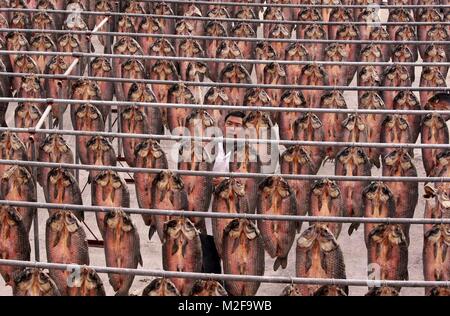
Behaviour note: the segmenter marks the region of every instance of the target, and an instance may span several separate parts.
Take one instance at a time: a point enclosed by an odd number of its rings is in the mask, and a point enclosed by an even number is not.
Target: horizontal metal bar
[[[341,25],[350,24],[358,26],[359,25],[367,25],[371,23],[378,25],[434,25],[438,24],[443,25],[449,25],[450,22],[441,21],[437,23],[435,22],[411,22],[407,21],[403,22],[395,22],[387,21],[389,22],[375,21],[371,22],[363,21],[339,22],[341,21],[309,21],[287,20],[252,19],[244,19],[229,17],[224,18],[200,16],[169,15],[164,15],[148,13],[143,13],[109,12],[83,11],[75,13],[76,14],[103,16],[123,16],[125,15],[131,17],[150,17],[155,19],[174,20],[184,20],[203,21],[208,22],[212,21],[223,22],[249,23],[254,24],[279,24],[296,26],[297,25],[308,25],[312,24],[323,25]],[[46,13],[61,13],[74,14],[75,11],[59,10],[45,10]],[[29,12],[30,9],[20,9],[14,9],[14,12]],[[4,10],[0,9],[0,13]]]
[[[164,0],[165,3],[170,4],[191,4],[193,3],[199,5],[203,4],[203,5],[226,6],[243,6],[258,7],[262,8],[267,7],[278,7],[283,8],[285,7],[298,8],[300,4],[287,4],[265,3],[239,2],[217,1],[195,0],[196,1],[188,0]],[[390,4],[386,1],[382,1],[380,5],[381,8],[421,8],[425,7],[434,8],[436,7],[441,8],[445,8],[450,7],[450,5],[429,5],[431,4],[423,5],[398,5]],[[336,7],[357,8],[367,8],[369,5],[342,4],[303,4],[302,2],[301,7],[305,7],[332,8]],[[141,2],[147,2],[152,3],[156,0],[141,0]]]
[[[379,62],[357,61],[335,61],[317,60],[313,61],[277,60],[237,59],[216,58],[204,57],[194,57],[164,56],[164,60],[177,61],[196,61],[220,63],[258,64],[268,64],[277,63],[283,65],[300,65],[319,64],[323,66],[329,65],[350,66],[388,66],[397,65],[423,67],[428,66],[450,66],[450,62]],[[85,57],[106,57],[114,59],[127,59],[131,58],[149,60],[161,60],[161,56],[147,55],[132,55],[112,54],[72,52],[53,52],[31,51],[20,51],[0,50],[0,55],[21,54],[31,55],[56,56]]]
[[[29,133],[52,134],[61,135],[84,136],[101,136],[111,138],[125,138],[148,139],[172,141],[183,141],[188,140],[202,142],[217,142],[248,143],[271,144],[275,144],[288,146],[297,145],[305,146],[326,147],[332,146],[339,147],[389,148],[407,148],[430,149],[450,149],[450,144],[437,144],[403,143],[382,143],[360,142],[347,142],[325,141],[282,140],[280,139],[265,139],[243,138],[230,138],[214,136],[187,136],[148,134],[93,131],[71,130],[49,129],[19,128],[0,127],[0,132],[7,131],[18,133]]]
[[[131,214],[148,215],[158,215],[184,217],[219,218],[228,219],[246,219],[259,221],[263,220],[278,221],[286,221],[309,222],[314,223],[319,222],[342,223],[357,223],[400,224],[415,224],[419,225],[426,224],[450,224],[450,218],[380,218],[358,217],[315,216],[281,215],[238,213],[206,212],[179,210],[151,209],[137,208],[120,208],[124,212]],[[116,207],[90,206],[69,204],[64,204],[18,201],[0,200],[0,205],[5,205],[19,207],[33,207],[39,209],[53,209],[62,210],[83,211],[97,213],[114,211],[120,209]]]
[[[157,174],[163,171],[171,171],[179,175],[195,176],[199,176],[237,178],[264,178],[275,175],[268,173],[250,173],[228,172],[200,171],[148,168],[126,167],[75,164],[42,162],[34,161],[4,160],[0,160],[0,165],[12,165],[38,167],[59,168],[79,170],[93,170],[98,171],[109,170],[118,172],[143,173]],[[334,181],[373,181],[396,182],[424,182],[439,183],[450,182],[450,177],[412,177],[390,176],[349,176],[327,175],[308,175],[278,174],[287,180],[313,180],[328,179]]]
[[[286,39],[270,38],[248,37],[215,36],[197,35],[192,35],[158,34],[143,33],[123,32],[116,32],[98,31],[94,33],[99,36],[105,35],[114,36],[122,36],[141,37],[154,38],[177,39],[184,39],[188,38],[198,40],[224,40],[233,41],[260,42],[293,43],[300,43],[304,44],[315,43],[320,43],[361,44],[388,44],[392,45],[403,44],[419,45],[434,44],[446,45],[450,44],[450,41],[414,40],[410,40],[406,41],[402,40],[359,40],[319,39]],[[94,32],[90,31],[65,30],[19,29],[0,28],[0,32],[42,33],[59,34],[78,34],[90,36]]]
[[[0,102],[17,102],[67,104],[87,104],[107,106],[117,106],[124,107],[136,105],[141,107],[160,108],[176,108],[208,110],[243,111],[257,111],[270,112],[293,113],[336,113],[359,114],[380,114],[415,115],[422,116],[428,114],[450,115],[450,110],[402,110],[380,109],[324,108],[311,108],[307,107],[303,108],[287,107],[257,106],[220,105],[200,104],[188,104],[149,102],[115,101],[91,100],[65,99],[41,98],[22,98],[0,97]]]
[[[17,73],[0,72],[0,76],[19,77],[24,77],[30,75],[40,78],[62,79],[71,80],[85,79],[94,81],[139,83],[148,84],[173,85],[182,83],[187,86],[204,87],[225,87],[244,88],[249,89],[253,88],[274,89],[310,90],[319,90],[334,91],[338,90],[345,91],[428,91],[446,92],[450,91],[450,87],[405,87],[383,86],[347,86],[303,85],[281,84],[258,84],[236,83],[210,82],[181,81],[175,80],[164,80],[142,79],[127,78],[107,77],[83,76],[71,75],[47,74]]]
[[[92,269],[99,273],[108,273],[170,278],[200,279],[205,280],[240,281],[247,282],[277,283],[296,284],[330,285],[349,286],[367,286],[371,287],[376,286],[405,287],[430,287],[437,286],[446,287],[450,286],[450,281],[431,281],[409,280],[378,280],[356,279],[341,279],[319,278],[307,278],[284,276],[265,276],[245,275],[223,274],[200,273],[194,272],[181,272],[145,269],[118,268],[99,266],[84,266],[78,267],[87,267]],[[72,271],[78,265],[72,264],[49,263],[14,260],[0,259],[0,265],[38,268],[43,269],[51,269]]]
[[[300,4],[263,3],[241,2],[232,2],[210,1],[174,0],[164,0],[164,3],[169,4],[184,4],[207,5],[223,7],[231,6],[246,7],[246,6],[264,8],[274,7],[279,8],[298,8]],[[423,8],[450,8],[450,5],[442,4],[435,4],[413,5],[415,4],[399,5],[389,4],[386,2],[379,4],[373,4],[373,6],[368,5],[346,4],[301,4],[301,8],[336,8],[340,7],[349,8],[360,8],[364,9],[368,7],[373,9],[375,5],[381,9],[387,9],[402,8],[406,9]],[[0,8],[0,11],[11,12],[19,12],[18,10],[26,12],[41,12],[43,9],[31,9],[9,8]],[[81,11],[80,14],[91,15],[100,15],[104,12],[90,11]],[[57,13],[72,13],[75,11],[67,10],[46,10],[45,11]],[[140,2],[145,2],[152,3],[156,0],[140,0]],[[117,13],[115,12],[107,12],[110,13]]]

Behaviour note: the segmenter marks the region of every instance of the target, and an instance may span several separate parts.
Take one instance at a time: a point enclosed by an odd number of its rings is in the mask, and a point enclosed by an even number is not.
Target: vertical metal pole
[[[36,210],[34,214],[33,215],[33,227],[34,241],[34,245],[35,261],[40,261],[40,256],[39,231],[38,212],[38,208],[36,208]],[[36,202],[38,201],[37,194],[37,181],[34,181],[37,179],[37,167],[33,167],[35,168],[32,168],[33,177],[33,181],[35,182],[35,194],[34,198]],[[35,137],[31,136],[30,137],[32,148],[32,160],[35,161],[36,156],[34,138]]]

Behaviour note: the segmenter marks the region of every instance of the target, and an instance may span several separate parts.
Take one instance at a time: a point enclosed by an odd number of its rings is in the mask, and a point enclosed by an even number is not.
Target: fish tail
[[[274,264],[273,268],[275,272],[276,271],[278,270],[280,266],[284,269],[287,267],[287,257],[277,257],[274,263]]]
[[[349,228],[348,231],[348,235],[350,236],[352,235],[354,231],[358,230],[360,223],[352,223]]]

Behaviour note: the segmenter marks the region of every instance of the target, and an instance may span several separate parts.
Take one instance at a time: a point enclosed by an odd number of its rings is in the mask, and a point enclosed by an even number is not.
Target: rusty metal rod
[[[124,107],[131,106],[167,108],[178,108],[202,110],[215,110],[238,111],[253,111],[297,113],[337,113],[360,114],[387,114],[410,115],[418,115],[420,116],[428,114],[450,115],[450,110],[402,110],[380,109],[359,109],[327,108],[306,108],[260,106],[246,106],[198,104],[186,104],[150,102],[114,101],[92,100],[64,99],[40,98],[22,98],[0,97],[0,102],[19,102],[42,103],[69,104],[86,104]]]
[[[359,142],[314,141],[292,140],[270,139],[244,138],[232,138],[212,136],[163,135],[114,132],[88,131],[74,130],[46,129],[35,130],[34,128],[18,128],[0,127],[0,132],[29,133],[54,134],[59,135],[86,136],[98,136],[118,138],[126,138],[147,139],[173,141],[184,141],[189,140],[201,142],[232,143],[248,143],[271,144],[275,144],[288,146],[299,145],[307,147],[310,146],[327,147],[331,146],[342,147],[386,148],[398,148],[439,149],[450,149],[450,144],[431,144],[409,143],[381,143]]]
[[[164,56],[163,59],[171,61],[188,61],[203,62],[230,63],[267,64],[277,63],[281,65],[304,65],[317,64],[323,66],[331,65],[348,66],[390,66],[397,65],[423,67],[427,67],[450,66],[450,62],[378,62],[344,61],[318,61],[272,60],[242,59],[211,58],[207,57],[184,57]],[[153,60],[157,61],[162,59],[161,56],[145,55],[135,55],[113,54],[94,53],[74,52],[53,52],[31,51],[20,51],[0,50],[0,55],[8,55],[12,54],[23,55],[63,56],[80,58],[78,57],[102,57],[124,59],[136,59]]]
[[[88,15],[112,16],[116,15],[134,17],[148,17],[156,19],[175,20],[189,20],[211,22],[209,21],[228,22],[260,24],[272,24],[295,25],[308,25],[312,23],[320,25],[340,25],[344,24],[361,25],[370,25],[370,22],[364,21],[353,21],[349,22],[331,21],[308,21],[286,20],[276,20],[254,19],[243,19],[230,17],[224,18],[214,18],[203,16],[166,15],[155,14],[151,13],[130,13],[122,12],[118,13],[109,11],[105,12],[87,11],[80,11],[75,14]],[[439,24],[446,25],[450,24],[450,22],[441,21],[437,22],[389,22],[373,21],[372,24],[383,25],[434,25]],[[48,13],[64,13],[73,14],[73,11],[63,10],[44,10]],[[22,9],[18,8],[13,10],[13,12],[32,12],[29,10],[37,10],[35,9]],[[0,9],[0,12],[5,11],[4,9]],[[38,12],[43,10],[37,9]],[[367,4],[364,8],[368,8]],[[317,8],[314,4],[314,8]],[[434,6],[437,7],[441,6]]]
[[[424,44],[449,45],[450,41],[437,41],[427,40],[423,41],[415,40],[404,41],[398,40],[355,40],[323,39],[290,39],[268,38],[246,37],[235,37],[196,35],[192,35],[158,34],[145,33],[115,32],[98,31],[94,34],[99,35],[118,36],[143,37],[155,38],[178,39],[185,39],[187,38],[199,40],[221,40],[236,41],[259,42],[294,43],[301,43],[305,44],[314,43],[329,43],[352,44],[389,44],[394,45],[403,44],[426,45]],[[83,34],[88,36],[92,35],[93,31],[63,30],[21,29],[16,29],[0,28],[0,32],[38,33],[65,34]],[[78,54],[87,54],[81,52]]]
[[[170,171],[179,175],[196,176],[222,177],[233,178],[264,178],[276,175],[268,173],[249,173],[227,172],[202,171],[184,170],[149,168],[125,167],[111,166],[89,165],[78,164],[56,163],[41,162],[33,161],[7,160],[1,159],[0,165],[13,165],[39,167],[57,168],[81,170],[93,170],[100,171],[109,170],[118,172],[143,173],[157,174],[163,171]],[[335,181],[373,181],[396,182],[430,182],[439,183],[450,182],[450,177],[412,177],[390,176],[350,176],[328,175],[308,175],[276,174],[281,176],[285,179],[290,180],[314,180],[327,179]]]
[[[279,221],[320,222],[347,223],[367,223],[390,224],[414,224],[418,225],[427,224],[450,224],[450,218],[376,218],[362,217],[310,216],[288,215],[253,214],[247,213],[233,213],[209,212],[178,210],[155,209],[133,208],[124,208],[67,204],[32,202],[5,200],[0,200],[0,205],[5,205],[19,207],[35,207],[41,209],[50,209],[93,212],[94,213],[105,212],[109,212],[120,209],[127,213],[143,215],[162,215],[167,216],[190,217],[215,218],[234,219],[264,220]]]
[[[82,79],[95,81],[118,82],[167,85],[173,85],[182,83],[187,86],[206,87],[225,87],[244,88],[249,89],[253,88],[276,89],[309,90],[321,90],[334,91],[338,90],[347,91],[406,91],[429,91],[446,92],[450,91],[450,87],[405,87],[383,86],[322,86],[318,85],[314,86],[307,85],[273,84],[255,84],[239,83],[205,82],[170,80],[135,79],[131,78],[103,77],[68,75],[44,74],[18,73],[0,72],[0,76],[19,77],[34,76],[38,78],[47,78],[58,79],[75,80]]]
[[[0,259],[0,265],[38,268],[43,269],[52,269],[73,271],[73,269],[90,268],[94,270],[98,273],[109,273],[170,278],[180,278],[210,280],[237,281],[271,283],[301,284],[355,286],[367,286],[372,287],[376,286],[405,287],[432,287],[436,286],[443,287],[450,287],[450,281],[432,281],[410,280],[379,280],[357,279],[341,279],[319,278],[307,278],[284,276],[266,276],[246,275],[224,274],[201,273],[193,272],[181,272],[145,269],[118,268],[92,265],[84,266],[73,264],[49,263],[14,260]]]

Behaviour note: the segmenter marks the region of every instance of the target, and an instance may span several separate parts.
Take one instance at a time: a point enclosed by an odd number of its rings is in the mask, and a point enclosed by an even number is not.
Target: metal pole
[[[336,285],[359,286],[379,286],[402,287],[424,287],[439,286],[446,287],[450,286],[450,281],[392,280],[345,279],[315,278],[306,278],[283,276],[266,276],[244,275],[186,272],[164,271],[160,270],[140,269],[118,268],[98,266],[78,266],[83,269],[83,267],[92,269],[99,273],[127,274],[132,275],[172,278],[201,279],[206,280],[240,281],[247,282],[277,283],[296,284]],[[47,263],[0,259],[0,265],[4,265],[36,268],[45,269],[50,269],[65,270],[74,268],[74,264]]]
[[[316,180],[327,179],[333,181],[361,181],[408,182],[422,182],[429,183],[450,182],[450,177],[418,177],[384,176],[351,176],[329,175],[307,175],[279,174],[257,173],[222,172],[183,170],[162,169],[152,168],[122,167],[112,166],[90,165],[42,162],[11,160],[0,160],[0,165],[9,164],[13,164],[23,166],[36,166],[52,168],[60,168],[80,170],[93,170],[100,171],[109,170],[119,172],[142,173],[158,174],[163,171],[169,171],[179,175],[196,176],[222,177],[227,178],[257,178],[261,179],[277,175],[281,176],[285,179],[290,180]]]
[[[130,214],[147,215],[161,215],[165,216],[215,218],[226,219],[238,219],[280,221],[288,221],[303,222],[320,223],[324,222],[337,223],[365,223],[388,224],[405,224],[422,225],[427,224],[432,225],[436,224],[441,225],[445,225],[450,224],[450,218],[386,218],[364,217],[347,217],[325,216],[280,215],[239,213],[207,212],[180,210],[154,209],[135,208],[119,208],[123,211]],[[18,201],[0,200],[0,205],[6,205],[20,207],[35,207],[41,209],[51,209],[92,212],[94,213],[115,211],[118,207],[89,206],[83,205],[50,203],[32,202]]]

